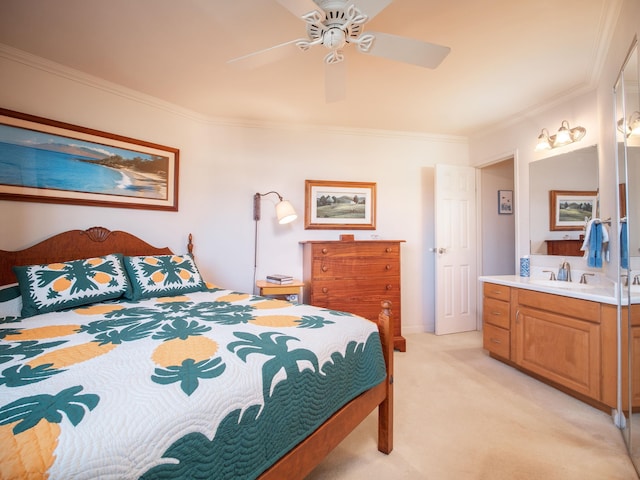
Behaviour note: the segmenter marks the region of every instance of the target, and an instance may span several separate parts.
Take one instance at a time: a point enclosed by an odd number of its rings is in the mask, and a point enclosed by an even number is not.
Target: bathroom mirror
[[[583,196],[577,193],[598,192],[598,145],[591,145],[583,148],[532,162],[529,165],[530,245],[530,255],[541,255],[583,256],[585,252],[580,252],[581,245],[580,236],[584,234],[584,225],[579,227],[556,227],[552,230],[551,221],[552,217],[550,192],[576,192],[576,198]]]
[[[638,340],[640,336],[640,305],[633,305],[634,298],[640,297],[640,285],[636,285],[634,281],[640,270],[640,131],[633,130],[636,126],[640,129],[640,111],[640,84],[638,74],[639,65],[637,41],[635,38],[614,88],[615,102],[615,123],[617,144],[620,226],[620,269],[619,267],[622,336],[622,389],[620,396],[620,407],[624,413],[623,434],[631,459],[640,472],[640,410],[640,354]]]

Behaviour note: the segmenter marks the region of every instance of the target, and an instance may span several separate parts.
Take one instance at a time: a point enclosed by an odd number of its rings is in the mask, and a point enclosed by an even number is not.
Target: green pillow
[[[0,323],[8,319],[12,320],[20,317],[22,308],[22,301],[19,286],[17,283],[14,284],[5,285],[0,287]]]
[[[124,257],[124,262],[132,287],[131,292],[126,297],[135,300],[146,298],[177,295],[205,290],[206,286],[191,255],[167,255]]]
[[[106,256],[41,265],[19,266],[12,268],[17,276],[23,303],[22,308],[22,316],[26,317],[121,297],[130,290],[130,284],[123,265],[123,256],[119,254],[111,254]]]

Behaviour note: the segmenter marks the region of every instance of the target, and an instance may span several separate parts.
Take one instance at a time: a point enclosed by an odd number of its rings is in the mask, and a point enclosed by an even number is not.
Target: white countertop
[[[614,283],[607,280],[606,283],[581,284],[576,282],[551,281],[538,278],[524,277],[516,275],[502,275],[498,276],[483,276],[479,277],[479,281],[532,290],[553,294],[610,304],[618,305],[618,293]],[[634,294],[631,299],[632,304],[640,303],[640,295]],[[622,305],[628,305],[628,300],[626,297],[622,299]]]

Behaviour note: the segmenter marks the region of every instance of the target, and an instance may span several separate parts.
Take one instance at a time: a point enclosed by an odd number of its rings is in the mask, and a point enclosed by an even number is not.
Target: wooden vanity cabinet
[[[628,306],[623,306],[621,310],[621,350],[622,407],[623,411],[628,411],[629,393],[629,345],[634,353],[631,363],[631,368],[634,373],[632,379],[632,391],[631,402],[635,412],[640,411],[640,304],[633,304],[631,308],[631,328],[629,329]],[[602,305],[602,376],[603,384],[602,401],[613,408],[617,408],[617,369],[618,365],[617,348],[617,305]]]
[[[604,410],[616,406],[616,307],[597,302],[485,282],[483,286],[483,345],[491,356]],[[640,352],[640,318],[638,318],[637,345]],[[640,397],[640,375],[637,390]]]
[[[601,399],[601,353],[600,304],[601,303],[517,288],[515,322],[514,362],[519,366],[551,381],[598,401]]]
[[[510,360],[510,346],[511,342],[510,331],[510,309],[511,287],[488,283],[484,283],[483,288],[483,347],[493,355],[506,360]]]
[[[401,332],[401,262],[400,249],[402,241],[371,240],[367,241],[303,241],[303,267],[305,288],[305,303],[326,308],[353,313],[375,321],[378,317],[381,301],[388,300],[392,302],[394,343],[394,348],[401,351],[406,351],[406,341]]]

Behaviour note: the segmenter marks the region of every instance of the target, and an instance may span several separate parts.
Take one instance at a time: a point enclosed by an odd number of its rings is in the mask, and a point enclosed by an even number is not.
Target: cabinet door
[[[532,372],[543,376],[552,381],[595,399],[600,399],[600,325],[598,324],[531,308],[520,306],[516,315],[515,325],[516,331],[516,346],[515,359],[517,364]]]

